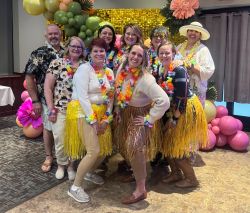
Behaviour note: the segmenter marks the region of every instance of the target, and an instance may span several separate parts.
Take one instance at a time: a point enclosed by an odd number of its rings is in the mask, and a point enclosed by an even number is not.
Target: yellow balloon
[[[34,16],[42,14],[44,11],[45,13],[45,5],[44,0],[23,0],[23,7],[26,12],[30,15],[34,15]]]
[[[211,101],[207,100],[205,102],[205,106],[204,110],[206,115],[206,118],[208,123],[216,117],[216,106]]]
[[[151,42],[150,38],[148,38],[144,41],[144,45],[149,48],[150,48]]]
[[[56,12],[59,8],[60,1],[58,0],[45,0],[45,6],[48,11],[52,12]]]

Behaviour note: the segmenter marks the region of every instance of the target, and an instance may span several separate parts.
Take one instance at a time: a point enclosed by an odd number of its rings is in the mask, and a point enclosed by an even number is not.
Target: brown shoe
[[[121,202],[123,203],[121,204],[132,204],[138,202],[147,198],[147,192],[142,193],[139,197],[138,195],[137,199],[133,194],[129,196],[123,198]]]
[[[171,173],[170,175],[165,178],[162,179],[162,182],[165,183],[169,184],[172,183],[182,180],[183,180],[183,176],[181,172],[174,172],[176,173]]]
[[[120,181],[123,183],[126,183],[135,182],[135,178],[133,174],[128,174],[130,175],[126,175],[122,177]]]
[[[200,183],[196,180],[191,180],[187,178],[186,179],[179,181],[174,185],[177,187],[182,188],[186,188],[197,187],[199,184]]]

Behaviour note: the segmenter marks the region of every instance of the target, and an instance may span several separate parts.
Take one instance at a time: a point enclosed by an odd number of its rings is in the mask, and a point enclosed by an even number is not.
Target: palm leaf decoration
[[[93,7],[93,2],[90,0],[75,0],[81,4],[82,10],[87,11],[91,11]]]
[[[206,94],[206,99],[209,100],[213,101],[213,102],[217,100],[218,96],[218,92],[215,86],[215,82],[211,81],[209,82],[208,83],[208,88]]]

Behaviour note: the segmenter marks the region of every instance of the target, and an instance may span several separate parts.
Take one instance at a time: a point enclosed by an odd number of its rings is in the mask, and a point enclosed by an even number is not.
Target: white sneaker
[[[61,179],[63,179],[65,174],[64,169],[65,168],[59,167],[58,166],[56,173],[55,172],[55,177],[60,180]]]
[[[81,203],[86,203],[90,201],[89,195],[80,187],[75,191],[74,191],[71,189],[72,187],[68,190],[68,193],[67,191],[68,195],[77,201]]]
[[[104,184],[104,179],[100,176],[94,173],[87,173],[84,178],[84,179],[94,183],[100,185]]]
[[[68,179],[71,181],[73,181],[75,179],[76,173],[73,169],[68,169],[67,171],[68,175]]]

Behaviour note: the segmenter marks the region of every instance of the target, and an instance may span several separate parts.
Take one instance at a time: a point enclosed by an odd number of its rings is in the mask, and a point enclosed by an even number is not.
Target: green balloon
[[[70,25],[65,25],[64,27],[65,35],[68,37],[76,36],[78,34],[76,29],[73,27],[68,26]]]
[[[89,29],[86,30],[86,34],[88,37],[92,36],[93,32],[92,34],[92,31]]]
[[[79,32],[78,34],[78,38],[79,36],[83,41],[86,37],[86,36],[85,32]]]
[[[98,29],[100,21],[100,18],[96,16],[92,16],[90,17],[86,20],[86,24],[87,28],[91,29],[92,31],[96,31],[94,30]]]
[[[69,18],[68,20],[68,24],[73,27],[74,25],[75,27],[76,22],[74,18]]]
[[[54,13],[49,11],[45,11],[43,14],[43,15],[48,21],[52,21],[54,18]]]
[[[71,2],[68,6],[68,11],[73,13],[74,15],[78,15],[82,13],[82,9],[80,3],[76,2]]]
[[[97,29],[94,33],[93,37],[96,38],[98,37],[98,31]]]
[[[59,22],[61,21],[61,17],[66,16],[66,12],[59,10],[57,11],[56,11],[54,15],[54,19],[56,23],[61,24]]]
[[[85,32],[87,29],[88,28],[84,25],[83,24],[80,28],[80,31]]]
[[[67,14],[66,14],[68,18],[74,18],[74,14],[71,12],[67,12]]]
[[[79,28],[83,25],[85,24],[85,20],[84,16],[80,15],[76,15],[74,18],[76,22],[76,27]]]
[[[84,40],[84,44],[88,47],[89,47],[93,39],[93,37],[88,37]]]
[[[48,11],[53,12],[57,11],[59,7],[60,1],[58,0],[45,0],[45,6]]]
[[[66,16],[62,16],[60,19],[60,23],[58,23],[64,25],[68,24],[68,18]]]

